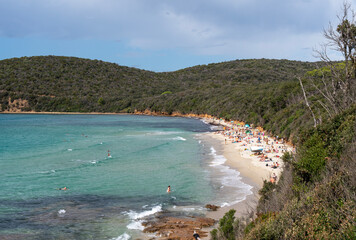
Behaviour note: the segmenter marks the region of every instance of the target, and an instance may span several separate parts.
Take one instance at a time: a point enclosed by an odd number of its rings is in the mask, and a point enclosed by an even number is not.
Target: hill
[[[0,95],[1,113],[13,110],[44,112],[123,112],[148,111],[169,114],[176,112],[183,114],[207,114],[228,119],[241,120],[262,126],[269,132],[290,139],[298,148],[297,154],[284,154],[283,159],[286,166],[280,179],[277,184],[266,182],[260,192],[261,197],[257,209],[257,217],[250,219],[234,219],[234,212],[228,212],[220,222],[219,230],[213,230],[213,239],[356,239],[355,217],[356,213],[355,178],[353,171],[355,167],[356,140],[356,106],[351,104],[329,117],[326,113],[331,109],[320,107],[327,105],[316,84],[325,84],[333,69],[348,66],[344,63],[339,63],[316,70],[313,63],[283,60],[270,60],[264,59],[240,60],[192,67],[173,72],[158,73],[126,67],[100,61],[66,57],[45,56],[47,57],[26,57],[0,61]],[[309,99],[318,113],[319,124],[313,127],[313,119],[309,110],[305,107],[303,94],[297,77],[314,78],[314,88],[309,88]]]
[[[281,124],[281,119],[286,115],[298,117],[304,114],[304,110],[300,110],[301,96],[296,77],[302,75],[307,71],[314,69],[314,63],[283,60],[254,59],[250,60],[239,60],[192,67],[173,72],[157,73],[100,61],[68,57],[46,56],[7,59],[0,61],[0,87],[1,111],[9,111],[20,107],[22,111],[51,112],[120,112],[131,113],[136,110],[141,111],[147,110],[167,113],[178,112],[183,113],[208,114],[229,119],[238,119],[265,126],[268,130],[289,136],[292,129],[291,120]]]

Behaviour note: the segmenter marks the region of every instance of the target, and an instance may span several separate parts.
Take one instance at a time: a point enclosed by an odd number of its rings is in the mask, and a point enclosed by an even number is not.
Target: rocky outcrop
[[[204,207],[210,210],[215,211],[220,207],[215,205],[209,204],[208,204]]]
[[[14,113],[18,112],[22,112],[25,109],[29,107],[29,104],[27,100],[17,99],[16,99],[12,101],[10,97],[9,96],[8,103],[8,109],[0,109],[3,110],[5,112]]]
[[[147,222],[143,224],[145,227],[144,232],[149,233],[156,233],[156,236],[160,239],[185,240],[189,240],[193,239],[194,230],[201,236],[199,237],[207,237],[208,233],[202,230],[202,228],[213,226],[215,224],[215,220],[210,218],[192,217],[180,217],[182,218],[174,217],[164,217],[157,220]]]

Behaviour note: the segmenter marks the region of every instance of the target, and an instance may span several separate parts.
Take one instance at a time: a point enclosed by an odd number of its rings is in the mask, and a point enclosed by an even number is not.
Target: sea
[[[129,115],[84,115],[0,114],[0,239],[101,239],[118,240],[144,238],[142,221],[146,218],[161,214],[200,216],[206,214],[205,204],[212,204],[226,206],[242,201],[251,193],[252,187],[242,182],[239,172],[226,166],[221,147],[217,142],[206,137],[206,133],[214,131],[214,127],[200,120],[191,118]],[[171,188],[171,193],[165,192],[169,184]],[[59,190],[65,186],[68,190]]]

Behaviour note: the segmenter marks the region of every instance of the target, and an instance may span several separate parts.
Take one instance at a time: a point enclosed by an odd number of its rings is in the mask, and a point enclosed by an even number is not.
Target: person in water
[[[64,191],[69,189],[66,187],[62,187],[64,188],[60,188],[57,190],[63,190]]]
[[[167,191],[167,193],[170,193],[171,192],[171,188],[172,187],[168,186]]]

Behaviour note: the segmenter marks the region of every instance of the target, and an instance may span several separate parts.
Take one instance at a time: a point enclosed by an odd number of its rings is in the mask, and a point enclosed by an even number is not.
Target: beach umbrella
[[[250,125],[249,124],[245,124],[245,127],[250,127]]]

